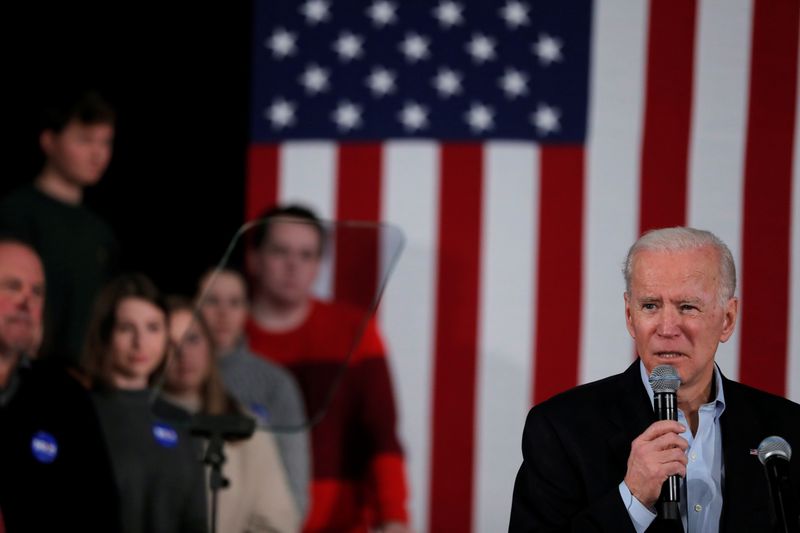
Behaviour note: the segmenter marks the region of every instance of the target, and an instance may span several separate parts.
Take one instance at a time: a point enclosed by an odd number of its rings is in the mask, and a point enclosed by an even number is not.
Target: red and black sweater
[[[314,301],[309,316],[301,326],[288,332],[271,333],[258,326],[252,319],[248,321],[247,332],[252,350],[270,360],[284,366],[292,372],[302,390],[309,418],[322,417],[312,430],[313,473],[310,511],[303,529],[308,532],[331,531],[363,531],[391,521],[408,522],[406,509],[407,487],[402,451],[395,431],[396,415],[392,386],[382,341],[374,320],[363,311],[343,304]]]

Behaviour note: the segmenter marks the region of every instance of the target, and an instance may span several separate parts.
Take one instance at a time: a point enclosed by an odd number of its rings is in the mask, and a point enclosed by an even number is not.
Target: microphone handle
[[[800,533],[800,511],[791,484],[789,474],[789,462],[785,459],[778,457],[772,457],[766,460],[765,468],[768,480],[769,491],[772,503],[773,522],[775,530],[780,533]]]
[[[673,520],[681,520],[679,505],[680,500],[679,483],[679,475],[670,475],[662,486],[661,493],[656,505],[658,514],[662,519]],[[654,409],[658,420],[670,420],[677,421],[678,417],[677,402],[676,394],[673,392],[659,392],[654,395]]]

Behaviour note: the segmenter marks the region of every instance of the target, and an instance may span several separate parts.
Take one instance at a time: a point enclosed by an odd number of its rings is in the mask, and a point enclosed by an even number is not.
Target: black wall
[[[48,93],[68,86],[97,88],[116,105],[118,115],[114,158],[102,182],[87,192],[86,205],[100,214],[114,227],[123,247],[123,266],[128,270],[143,270],[168,292],[191,292],[199,273],[219,260],[229,240],[243,221],[245,162],[248,133],[250,66],[251,3],[237,0],[212,4],[186,3],[183,7],[167,2],[152,5],[129,2],[108,2],[102,6],[76,6],[67,1],[58,7],[35,4],[5,14],[5,24],[14,28],[4,54],[9,61],[3,76],[7,102],[2,121],[5,169],[0,172],[0,195],[33,178],[41,165],[36,129],[39,107]]]

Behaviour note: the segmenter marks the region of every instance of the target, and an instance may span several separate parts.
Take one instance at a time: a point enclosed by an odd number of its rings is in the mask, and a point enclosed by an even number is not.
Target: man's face
[[[720,273],[718,253],[710,247],[675,252],[641,251],[634,256],[630,292],[625,294],[625,304],[627,328],[634,340],[637,351],[649,373],[658,365],[667,364],[675,367],[681,378],[683,388],[691,386],[704,387],[709,384],[713,374],[713,362],[718,343],[727,341],[732,335],[736,320],[738,302],[734,297],[721,305],[719,294]]]
[[[6,243],[0,245],[0,355],[17,355],[24,353],[31,355],[37,349],[41,334],[45,285],[43,269],[40,259],[31,249],[18,244]]]
[[[319,234],[314,226],[300,221],[287,221],[273,221],[269,226],[266,237],[260,248],[252,252],[250,263],[256,282],[257,289],[264,295],[279,305],[290,306],[299,304],[310,298],[313,285],[319,271],[321,246]]]
[[[210,329],[217,347],[224,352],[232,349],[243,333],[248,311],[248,303],[244,281],[240,274],[227,271],[223,271],[214,276],[210,273],[201,281],[200,290],[203,297],[201,304],[201,311]]]
[[[114,131],[114,127],[109,124],[84,124],[74,119],[66,125],[62,131],[58,133],[48,130],[41,134],[41,146],[47,158],[48,164],[54,167],[58,173],[71,183],[83,187],[93,185],[99,181],[111,160]]]

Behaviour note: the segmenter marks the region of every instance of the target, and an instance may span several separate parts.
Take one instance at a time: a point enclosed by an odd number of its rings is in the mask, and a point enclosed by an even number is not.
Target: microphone
[[[785,533],[800,533],[800,513],[797,506],[797,498],[791,487],[789,464],[792,452],[791,447],[787,441],[777,436],[771,436],[764,439],[758,446],[758,458],[764,467],[768,482],[770,497],[772,504],[771,508],[772,522],[776,532]]]
[[[654,410],[658,420],[670,420],[677,421],[678,417],[676,392],[680,386],[680,378],[675,368],[669,365],[660,365],[653,369],[649,377],[649,382],[654,394]],[[679,485],[679,475],[670,475],[663,485],[660,496],[656,504],[657,513],[662,519],[673,520],[681,520],[679,504],[680,500]]]

